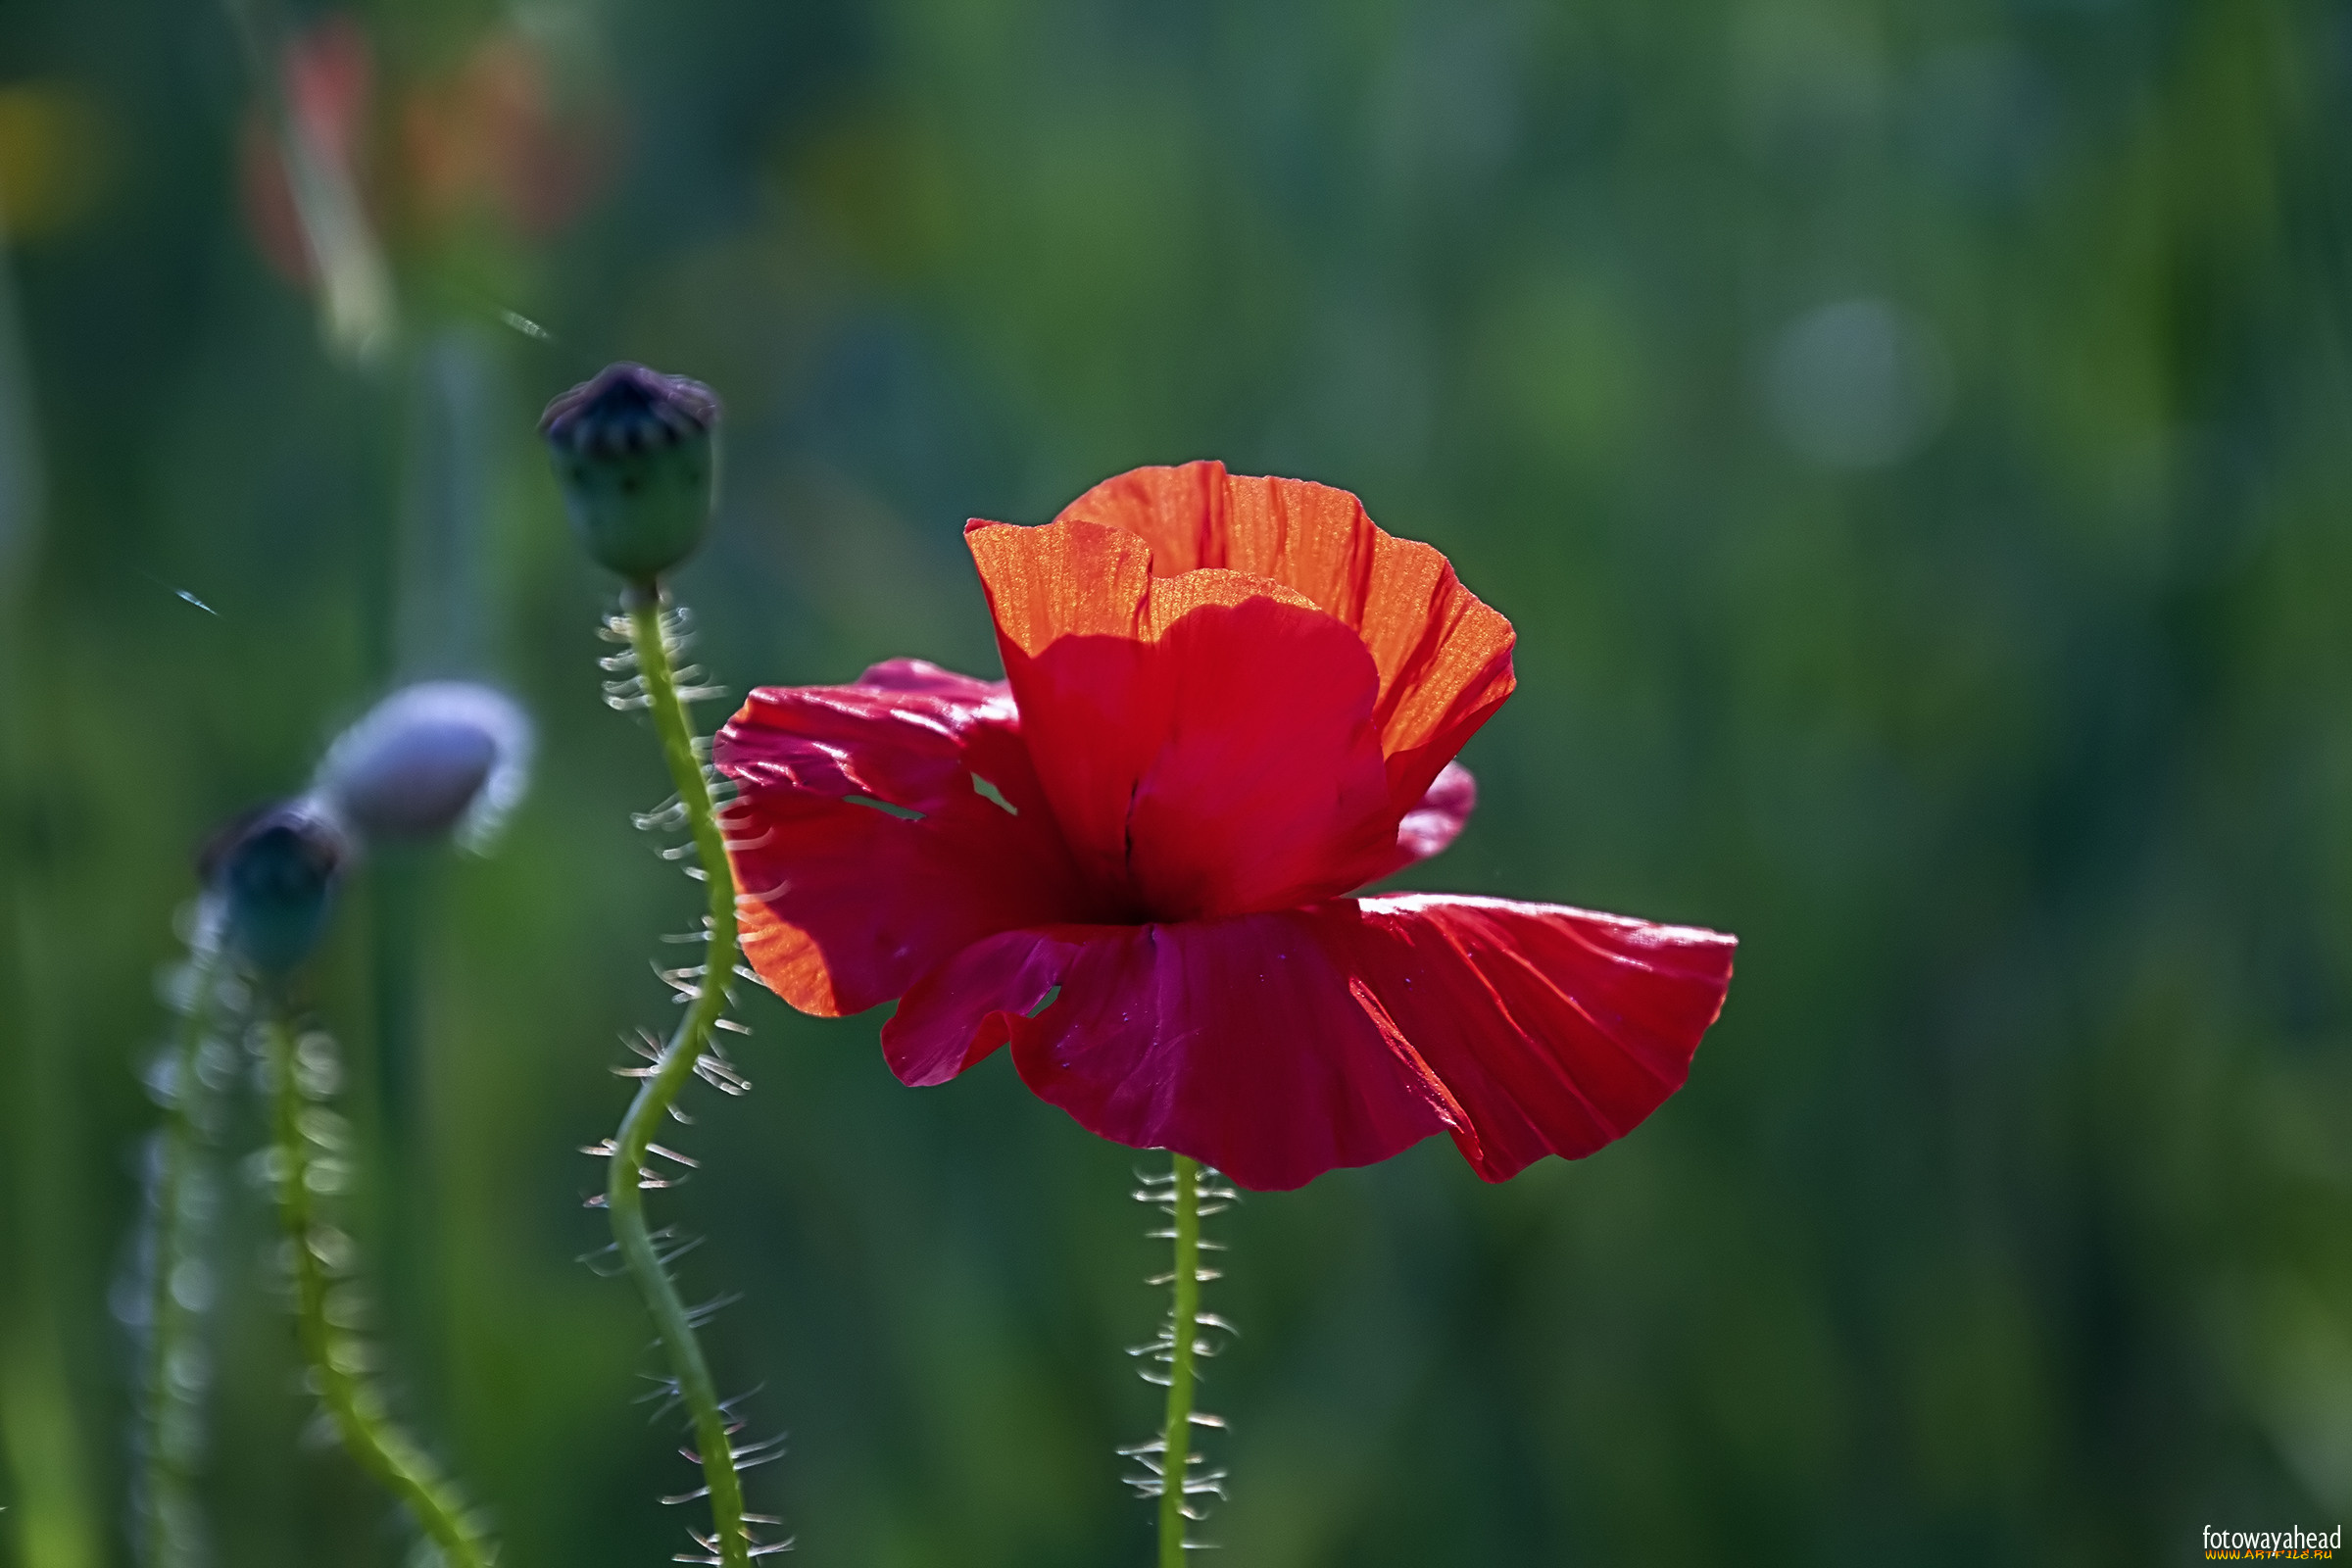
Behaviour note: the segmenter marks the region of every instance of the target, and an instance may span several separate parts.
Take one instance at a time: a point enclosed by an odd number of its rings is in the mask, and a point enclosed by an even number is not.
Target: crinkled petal
[[[1231,569],[1280,582],[1355,629],[1373,656],[1380,680],[1374,718],[1400,809],[1421,797],[1444,765],[1513,690],[1510,622],[1462,587],[1443,554],[1426,544],[1393,537],[1373,523],[1355,495],[1303,480],[1230,475],[1219,462],[1203,461],[1173,466],[1144,466],[1101,483],[1071,503],[1056,519],[1081,519],[1123,529],[1148,543],[1150,572],[1166,578],[1203,568]]]
[[[1467,1116],[1452,1132],[1481,1176],[1499,1182],[1545,1153],[1581,1158],[1631,1131],[1684,1083],[1700,1037],[1719,1015],[1731,975],[1736,939],[1710,930],[1661,925],[1558,906],[1491,899],[1413,895],[1359,900],[1361,919],[1341,935],[1348,963]]]
[[[1153,579],[1144,543],[1129,533],[1081,521],[1031,528],[976,523],[966,533],[998,621],[1001,648],[1037,772],[1082,870],[1130,918],[1213,916],[1285,906],[1359,887],[1394,859],[1397,817],[1373,718],[1378,677],[1362,641],[1344,623],[1273,581],[1218,569]]]
[[[1200,1159],[1252,1189],[1296,1188],[1327,1169],[1377,1161],[1443,1128],[1484,1178],[1499,1182],[1545,1153],[1581,1158],[1633,1129],[1685,1081],[1696,1045],[1723,1005],[1736,942],[1729,936],[1555,906],[1488,899],[1405,896],[1352,900],[1221,920],[1132,926],[1068,925],[1002,933],[961,952],[914,987],[883,1033],[891,1066],[908,1083],[944,1082],[1007,1042],[1030,1088],[1099,1135],[1138,1147],[1167,1147]]]
[[[1459,1117],[1431,1074],[1362,1002],[1363,986],[1341,963],[1330,924],[1341,905],[1202,921],[1126,926],[1073,926],[1006,933],[969,949],[912,990],[884,1031],[885,1050],[902,1077],[916,1083],[951,1076],[1009,1039],[1016,1066],[1031,1089],[1100,1136],[1140,1148],[1168,1148],[1200,1159],[1247,1187],[1270,1191],[1300,1186],[1327,1169],[1382,1161]]]
[[[1028,757],[1006,688],[911,661],[895,661],[845,686],[757,690],[717,737],[713,760],[742,791],[723,818],[737,889],[745,953],[761,978],[794,1006],[825,1016],[856,1012],[900,995],[934,966],[975,941],[1008,928],[1094,915]]]

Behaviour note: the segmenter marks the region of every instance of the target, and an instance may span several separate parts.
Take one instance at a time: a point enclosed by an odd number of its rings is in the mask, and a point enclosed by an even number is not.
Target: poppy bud
[[[714,500],[719,403],[710,389],[688,378],[665,375],[622,362],[552,401],[539,426],[550,446],[572,522],[594,560],[636,584],[647,585],[692,553],[702,539]]]
[[[362,841],[427,839],[453,833],[477,847],[520,797],[526,785],[531,739],[530,722],[511,700],[491,688],[467,682],[443,681],[415,684],[389,695],[336,739],[321,761],[313,788],[313,800]]]
[[[331,820],[300,801],[265,808],[235,821],[215,838],[199,858],[199,871],[210,893],[223,903],[228,944],[265,974],[282,975],[310,956],[322,932],[333,890],[349,858],[349,843]]]

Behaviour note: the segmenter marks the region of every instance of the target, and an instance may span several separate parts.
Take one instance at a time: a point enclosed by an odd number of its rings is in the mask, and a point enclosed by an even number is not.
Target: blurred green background
[[[152,1108],[140,1086],[194,845],[234,808],[299,787],[325,741],[399,677],[468,672],[508,685],[543,727],[537,787],[491,859],[379,858],[355,884],[310,993],[354,1058],[351,1107],[408,1175],[356,1206],[388,1303],[392,1387],[496,1516],[510,1565],[660,1563],[684,1544],[672,1434],[632,1403],[653,1364],[633,1295],[573,1262],[605,1237],[578,1201],[623,1102],[618,1032],[670,1015],[650,964],[697,898],[626,820],[666,790],[650,738],[600,705],[594,627],[612,586],[574,556],[531,426],[545,398],[617,356],[703,377],[728,402],[728,472],[716,537],[678,584],[725,684],[831,682],[898,653],[996,672],[961,520],[1038,520],[1107,473],[1200,456],[1348,486],[1390,530],[1435,542],[1520,629],[1520,694],[1470,747],[1483,810],[1417,885],[1560,901],[1739,932],[1740,972],[1687,1090],[1623,1145],[1486,1188],[1443,1140],[1217,1221],[1234,1251],[1210,1301],[1245,1332],[1205,1387],[1235,1482],[1207,1533],[1233,1565],[2190,1562],[2202,1528],[2334,1527],[2352,1506],[2352,12],[2322,0],[453,0],[281,14],[147,0],[0,5],[0,1554],[26,1568],[124,1563],[131,1352],[118,1321]],[[1150,1523],[1110,1453],[1156,1419],[1126,1356],[1162,1309],[1127,1175],[1141,1163],[1030,1098],[1002,1057],[945,1089],[905,1091],[879,1059],[875,1019],[805,1020],[755,995],[754,1096],[698,1101],[700,1174],[656,1210],[712,1238],[683,1268],[690,1296],[746,1292],[710,1335],[720,1376],[793,1450],[753,1487],[813,1563],[894,1568],[1142,1564]],[[250,1105],[227,1135],[208,1501],[221,1564],[394,1563],[407,1534],[340,1454],[311,1449],[245,1155]],[[274,97],[364,215],[316,284],[268,128]]]

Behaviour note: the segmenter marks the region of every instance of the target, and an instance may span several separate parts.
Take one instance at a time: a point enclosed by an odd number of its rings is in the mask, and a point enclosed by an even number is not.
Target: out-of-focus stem
[[[282,55],[284,42],[255,0],[226,0],[226,7],[243,42],[256,88],[277,134],[287,186],[318,281],[322,336],[337,358],[356,365],[369,364],[391,346],[398,328],[397,309],[391,275],[347,166],[318,141],[286,100]]]
[[[80,1568],[100,1562],[102,1529],[82,1466],[81,1410],[74,1388],[58,1283],[72,1272],[60,1265],[86,1223],[82,1184],[58,1175],[78,1168],[80,1119],[56,1023],[56,1000],[75,984],[67,952],[80,949],[56,912],[57,869],[29,828],[50,792],[68,786],[42,721],[63,697],[33,618],[31,582],[45,520],[43,465],[34,413],[37,391],[24,351],[4,213],[0,213],[0,818],[18,856],[0,882],[0,1011],[13,1053],[8,1103],[0,1106],[0,1483],[10,1499],[0,1527],[21,1560]]]
[[[347,1451],[402,1499],[446,1557],[449,1568],[486,1568],[488,1551],[423,1452],[386,1417],[377,1398],[337,1354],[337,1334],[328,1318],[327,1298],[330,1283],[312,1210],[310,1141],[303,1128],[304,1097],[299,1079],[295,1040],[280,1004],[272,1004],[265,1025],[273,1095],[273,1131],[281,1224],[292,1253],[298,1334],[314,1384]]]
[[[748,1568],[752,1554],[729,1425],[688,1314],[660,1257],[645,1221],[641,1171],[657,1132],[703,1055],[722,1010],[737,958],[734,884],[706,778],[677,691],[662,629],[659,593],[633,587],[627,601],[630,629],[647,704],[694,841],[708,888],[708,939],[701,984],[687,1011],[624,1116],[611,1154],[607,1200],[615,1241],[657,1325],[680,1396],[691,1415],[712,1513],[717,1557],[728,1568]]]
[[[1186,1491],[1196,1371],[1196,1346],[1200,1295],[1200,1165],[1187,1155],[1174,1154],[1171,1222],[1174,1244],[1170,1360],[1163,1444],[1158,1534],[1158,1568],[1182,1568],[1185,1559],[1187,1515]]]
[[[187,1183],[204,1118],[199,1101],[205,1091],[198,1065],[213,1023],[214,1004],[222,961],[220,908],[209,896],[200,905],[179,1028],[170,1057],[170,1103],[162,1133],[154,1200],[143,1443],[145,1527],[142,1538],[143,1560],[152,1568],[179,1562],[188,1556],[181,1532],[193,1512],[192,1478],[170,1429],[174,1404],[173,1366],[184,1348],[192,1313],[181,1303],[176,1287],[186,1251]]]

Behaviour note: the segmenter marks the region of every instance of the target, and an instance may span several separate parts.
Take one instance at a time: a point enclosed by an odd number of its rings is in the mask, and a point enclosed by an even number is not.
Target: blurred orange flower
[[[356,189],[364,187],[366,149],[363,142],[373,86],[372,53],[359,23],[347,15],[327,18],[290,41],[282,54],[279,83],[290,136],[299,137],[330,174]],[[283,152],[264,112],[257,106],[246,117],[239,143],[240,188],[248,223],[265,258],[287,279],[309,284],[317,274]]]
[[[574,220],[594,196],[617,140],[614,116],[599,102],[561,110],[545,51],[522,34],[504,30],[488,33],[452,71],[396,92],[389,115],[395,132],[380,158],[374,132],[378,104],[374,51],[360,22],[338,14],[295,35],[282,50],[279,78],[288,137],[298,138],[324,174],[354,191],[372,227],[382,232],[393,218],[395,238],[428,248],[479,217],[523,239],[542,240]],[[249,225],[264,256],[288,279],[311,284],[317,272],[283,148],[259,106],[248,117],[240,146],[240,182]]]
[[[500,32],[484,39],[450,79],[418,88],[403,103],[400,125],[404,171],[415,215],[427,228],[436,228],[487,209],[527,238],[542,238],[560,229],[584,209],[609,162],[612,137],[609,117],[592,113],[569,119],[558,115],[544,53],[520,35]]]

